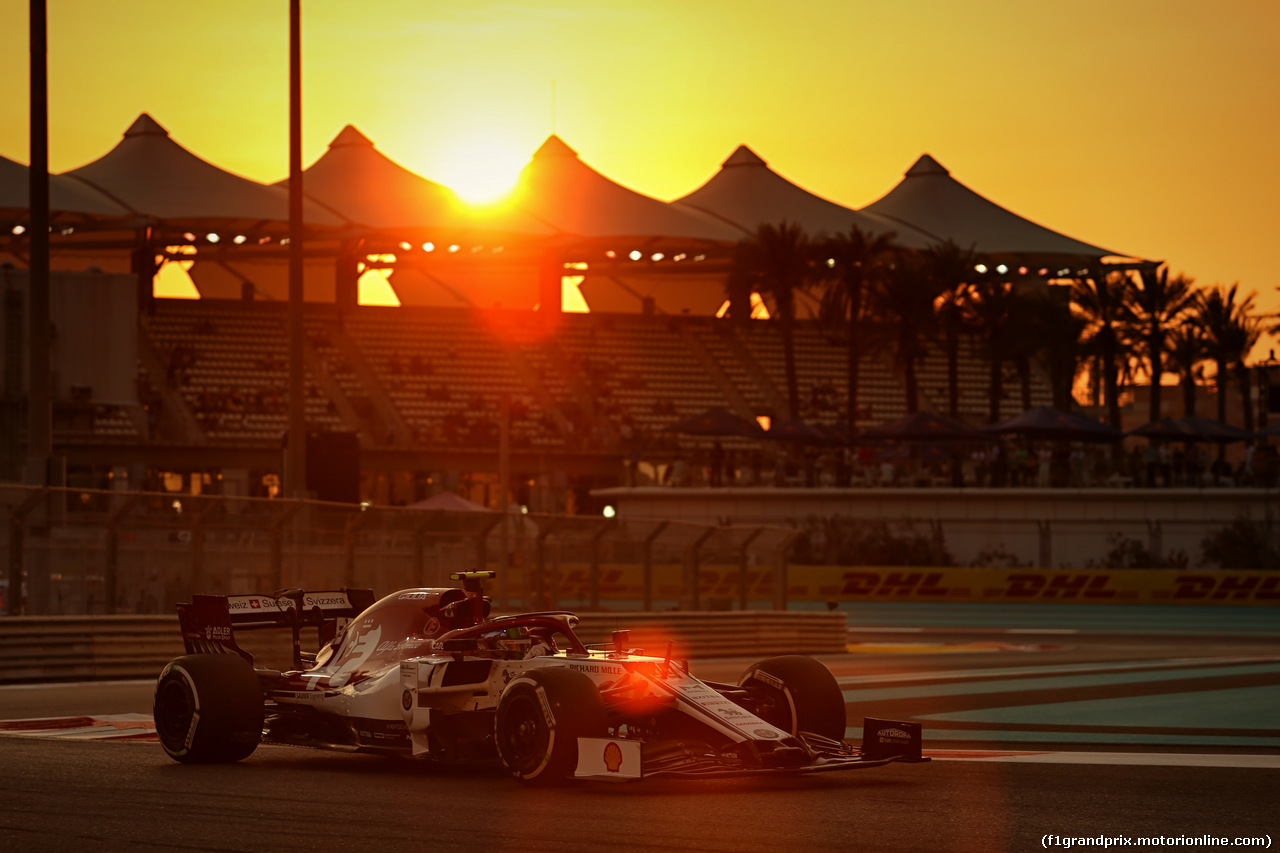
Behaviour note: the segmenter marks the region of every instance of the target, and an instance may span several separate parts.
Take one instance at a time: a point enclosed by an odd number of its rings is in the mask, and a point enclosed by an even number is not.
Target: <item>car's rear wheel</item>
[[[572,776],[578,764],[577,737],[604,737],[607,732],[607,719],[604,704],[594,683],[585,675],[567,669],[547,668],[529,671],[510,681],[500,698],[495,717],[495,738],[498,754],[504,766],[517,779],[530,784],[555,784]]]
[[[239,656],[230,654],[201,654],[177,658],[166,665],[158,679],[153,708],[154,721],[161,745],[169,756],[182,763],[220,763],[238,761],[252,754],[261,739],[263,720],[263,693],[253,668]]]
[[[750,666],[739,681],[739,685],[748,689],[757,700],[756,714],[772,725],[794,735],[800,732],[808,732],[836,740],[843,739],[847,723],[845,705],[842,692],[833,674],[819,661],[800,655],[787,655],[767,659]]]

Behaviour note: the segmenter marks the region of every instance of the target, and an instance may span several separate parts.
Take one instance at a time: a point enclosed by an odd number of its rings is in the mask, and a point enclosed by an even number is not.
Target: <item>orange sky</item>
[[[628,186],[661,198],[675,198],[700,186],[739,143],[747,143],[779,172],[811,190],[852,207],[867,204],[887,192],[921,153],[930,152],[958,179],[1008,208],[1067,234],[1129,254],[1167,261],[1202,284],[1240,282],[1268,312],[1280,310],[1270,259],[1279,188],[1280,3],[1269,0],[1084,0],[1053,4],[1006,0],[810,0],[792,4],[755,0],[562,0],[542,3],[304,0],[304,160],[312,163],[346,122],[357,125],[385,154],[431,179],[461,186],[475,170],[509,180],[553,127],[589,164]],[[216,3],[169,0],[49,0],[51,169],[72,169],[105,153],[140,111],[150,112],[182,144],[224,168],[267,182],[287,174],[287,0],[220,0]],[[9,110],[0,127],[0,154],[28,161],[26,0],[0,0],[9,51],[0,54]]]

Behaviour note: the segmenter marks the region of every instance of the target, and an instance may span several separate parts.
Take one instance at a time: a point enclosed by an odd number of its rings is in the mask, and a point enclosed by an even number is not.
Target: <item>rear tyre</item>
[[[770,658],[752,665],[739,680],[739,685],[749,690],[757,698],[756,714],[773,726],[795,735],[801,732],[808,732],[835,740],[843,740],[847,723],[844,699],[836,679],[827,667],[812,658],[800,654]]]
[[[498,754],[504,766],[514,777],[527,784],[544,785],[557,784],[571,777],[578,766],[578,737],[604,737],[607,733],[607,719],[604,703],[594,683],[585,675],[568,669],[545,668],[526,672],[509,683],[500,698],[495,717],[495,738]]]
[[[157,682],[153,711],[156,728],[162,747],[169,756],[182,763],[229,763],[248,757],[255,749],[261,738],[263,722],[263,693],[253,668],[236,654],[199,654],[177,658],[165,666]]]

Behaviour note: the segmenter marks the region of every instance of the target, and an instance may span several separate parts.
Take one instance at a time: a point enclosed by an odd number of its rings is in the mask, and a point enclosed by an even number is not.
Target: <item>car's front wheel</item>
[[[220,763],[238,761],[252,754],[261,739],[263,720],[263,693],[253,668],[239,656],[230,654],[201,654],[180,657],[166,665],[158,679],[153,708],[154,721],[161,745],[169,756],[182,763]]]
[[[498,754],[504,766],[516,778],[528,784],[554,784],[572,776],[578,764],[577,738],[582,737],[604,737],[607,732],[607,718],[603,701],[593,682],[585,675],[568,669],[546,668],[528,671],[509,682],[500,699],[495,716],[495,738]]]
[[[847,722],[843,695],[836,679],[829,669],[817,660],[801,655],[788,655],[766,659],[750,666],[738,682],[757,699],[756,714],[773,726],[793,734],[808,732],[836,740],[843,740]]]

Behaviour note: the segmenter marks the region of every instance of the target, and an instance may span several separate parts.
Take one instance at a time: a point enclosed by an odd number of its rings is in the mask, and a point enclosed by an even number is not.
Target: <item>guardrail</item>
[[[0,617],[0,683],[58,682],[148,678],[155,677],[166,662],[184,653],[176,616]],[[839,612],[732,611],[726,612],[616,613],[584,613],[577,633],[586,643],[607,642],[615,629],[631,630],[630,647],[654,655],[666,655],[669,644],[675,658],[762,657],[777,654],[836,654],[846,651],[846,616]],[[290,646],[288,631],[241,632],[236,638],[263,665],[288,669]],[[304,645],[311,638],[304,632]]]

